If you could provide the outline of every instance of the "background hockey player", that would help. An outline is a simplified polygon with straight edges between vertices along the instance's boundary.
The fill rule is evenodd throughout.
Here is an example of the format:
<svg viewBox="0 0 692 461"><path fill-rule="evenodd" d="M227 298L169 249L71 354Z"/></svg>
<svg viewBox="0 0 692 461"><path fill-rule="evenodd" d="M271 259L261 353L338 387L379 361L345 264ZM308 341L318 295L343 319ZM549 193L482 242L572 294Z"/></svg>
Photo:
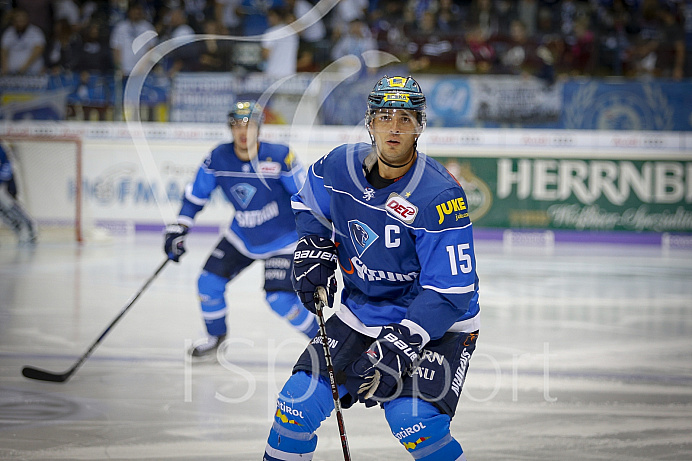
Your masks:
<svg viewBox="0 0 692 461"><path fill-rule="evenodd" d="M16 234L20 244L32 244L36 242L36 225L34 221L28 213L19 202L17 198L17 187L14 177L12 164L7 151L4 146L0 143L0 219Z"/></svg>
<svg viewBox="0 0 692 461"><path fill-rule="evenodd" d="M227 331L226 319L227 307L224 295L226 284L256 260L264 260L264 287L267 302L275 312L286 319L297 329L311 338L316 332L317 325L314 315L304 308L292 288L290 277L293 251L297 240L294 218L289 199L302 185L305 175L304 169L288 146L258 141L259 130L262 120L262 108L252 100L235 103L227 118L234 142L218 145L206 158L198 171L194 182L186 187L177 224L166 226L164 252L176 263L185 251L184 240L194 221L195 216L206 204L213 190L219 186L236 211L233 220L207 261L198 280L198 285L202 314L208 334L207 338L197 342L192 351L193 357L212 356L225 338Z"/></svg>
<svg viewBox="0 0 692 461"><path fill-rule="evenodd" d="M366 125L373 142L339 146L310 167L304 188L292 199L300 238L294 257L294 285L305 306L313 311L315 288L326 286L331 306L336 289L334 273L338 261L344 281L339 310L327 320L326 327L343 409L358 401L369 407L380 403L392 433L408 453L419 461L466 460L461 445L451 436L450 428L479 329L478 283L472 232L464 190L440 164L416 149L418 139L425 126L425 96L413 77L383 77L368 96ZM317 336L299 359L278 397L276 414L264 457L265 461L311 459L317 443L315 432L334 406L322 348Z"/></svg>

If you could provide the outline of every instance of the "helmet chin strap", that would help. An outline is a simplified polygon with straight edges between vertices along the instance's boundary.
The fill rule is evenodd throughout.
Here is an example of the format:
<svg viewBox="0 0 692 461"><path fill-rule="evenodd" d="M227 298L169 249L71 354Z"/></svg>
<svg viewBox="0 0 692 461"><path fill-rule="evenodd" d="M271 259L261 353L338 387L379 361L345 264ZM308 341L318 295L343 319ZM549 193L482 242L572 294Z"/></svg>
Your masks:
<svg viewBox="0 0 692 461"><path fill-rule="evenodd" d="M415 148L410 158L406 163L397 165L390 163L383 159L383 157L378 153L378 160L385 164L387 166L391 168L402 168L410 164L415 157Z"/></svg>

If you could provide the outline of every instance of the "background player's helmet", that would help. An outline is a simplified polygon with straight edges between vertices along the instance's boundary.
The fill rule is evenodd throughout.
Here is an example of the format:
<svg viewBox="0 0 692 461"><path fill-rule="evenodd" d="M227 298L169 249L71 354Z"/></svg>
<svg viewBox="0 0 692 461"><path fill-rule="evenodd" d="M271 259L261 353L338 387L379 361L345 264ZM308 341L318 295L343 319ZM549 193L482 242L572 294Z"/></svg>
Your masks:
<svg viewBox="0 0 692 461"><path fill-rule="evenodd" d="M237 101L228 114L228 121L229 125L234 125L238 123L246 124L250 121L254 121L260 126L264 119L263 108L255 101Z"/></svg>
<svg viewBox="0 0 692 461"><path fill-rule="evenodd" d="M421 90L419 84L411 77L404 77L400 76L390 77L386 76L380 79L369 94L368 99L368 108L366 116L366 125L369 125L371 117L378 109L405 109L417 112L417 118L421 128L425 128L426 116L425 112L426 104L425 96Z"/></svg>

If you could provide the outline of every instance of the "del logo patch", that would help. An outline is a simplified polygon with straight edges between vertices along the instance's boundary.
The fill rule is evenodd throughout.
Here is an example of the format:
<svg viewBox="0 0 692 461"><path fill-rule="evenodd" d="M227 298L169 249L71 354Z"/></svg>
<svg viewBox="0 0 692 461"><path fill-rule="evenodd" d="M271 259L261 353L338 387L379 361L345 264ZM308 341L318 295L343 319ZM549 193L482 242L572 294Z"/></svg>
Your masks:
<svg viewBox="0 0 692 461"><path fill-rule="evenodd" d="M276 162L261 161L263 162L259 162L258 169L260 173L268 175L279 175L281 172L281 164Z"/></svg>
<svg viewBox="0 0 692 461"><path fill-rule="evenodd" d="M231 192L234 198L239 202L243 209L247 208L247 207L255 194L257 189L253 186L249 184L245 183L235 184L231 189Z"/></svg>
<svg viewBox="0 0 692 461"><path fill-rule="evenodd" d="M406 223L411 224L414 220L418 212L418 208L396 193L391 193L387 201L386 206L386 211Z"/></svg>
<svg viewBox="0 0 692 461"><path fill-rule="evenodd" d="M353 244L359 256L361 256L367 249L379 236L365 224L357 220L352 220L348 222L350 236Z"/></svg>

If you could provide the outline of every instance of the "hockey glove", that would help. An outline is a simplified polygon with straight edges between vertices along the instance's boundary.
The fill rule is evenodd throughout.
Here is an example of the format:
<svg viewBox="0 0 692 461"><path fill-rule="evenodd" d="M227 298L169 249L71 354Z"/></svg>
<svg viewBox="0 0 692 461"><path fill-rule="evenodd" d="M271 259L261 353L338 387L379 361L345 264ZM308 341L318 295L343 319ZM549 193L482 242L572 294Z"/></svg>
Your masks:
<svg viewBox="0 0 692 461"><path fill-rule="evenodd" d="M378 402L384 400L393 395L400 380L404 373L411 372L420 364L419 356L422 346L422 339L420 335L411 332L407 327L397 323L393 323L383 327L379 336L371 345L347 370L347 379L345 385L349 392L368 406L373 406ZM371 400L374 396L378 400Z"/></svg>
<svg viewBox="0 0 692 461"><path fill-rule="evenodd" d="M165 227L165 235L164 252L171 261L178 262L180 258L185 252L184 239L189 230L187 226L179 224L172 224Z"/></svg>
<svg viewBox="0 0 692 461"><path fill-rule="evenodd" d="M314 313L316 312L315 303L315 291L318 286L324 286L327 292L328 306L332 307L337 287L335 272L337 265L337 256L335 244L331 240L315 235L308 235L299 240L294 253L293 276L293 286L301 301L307 309Z"/></svg>

